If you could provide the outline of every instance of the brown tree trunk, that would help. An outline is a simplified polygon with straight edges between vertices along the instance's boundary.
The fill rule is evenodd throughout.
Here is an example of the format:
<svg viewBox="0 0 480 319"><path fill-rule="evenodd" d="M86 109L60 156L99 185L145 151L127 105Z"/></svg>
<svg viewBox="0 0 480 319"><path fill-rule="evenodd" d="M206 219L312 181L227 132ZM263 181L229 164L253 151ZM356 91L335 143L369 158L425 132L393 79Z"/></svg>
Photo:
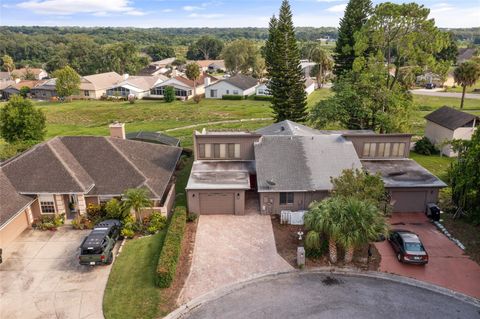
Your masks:
<svg viewBox="0 0 480 319"><path fill-rule="evenodd" d="M463 109L464 104L464 100L466 91L466 85L463 85L462 93L461 102L460 108Z"/></svg>
<svg viewBox="0 0 480 319"><path fill-rule="evenodd" d="M336 241L332 238L330 238L329 241L329 254L330 260L332 263L336 263L337 261L337 252Z"/></svg>
<svg viewBox="0 0 480 319"><path fill-rule="evenodd" d="M354 248L351 246L347 248L346 247L345 253L344 260L345 258L345 263L351 263L353 259Z"/></svg>

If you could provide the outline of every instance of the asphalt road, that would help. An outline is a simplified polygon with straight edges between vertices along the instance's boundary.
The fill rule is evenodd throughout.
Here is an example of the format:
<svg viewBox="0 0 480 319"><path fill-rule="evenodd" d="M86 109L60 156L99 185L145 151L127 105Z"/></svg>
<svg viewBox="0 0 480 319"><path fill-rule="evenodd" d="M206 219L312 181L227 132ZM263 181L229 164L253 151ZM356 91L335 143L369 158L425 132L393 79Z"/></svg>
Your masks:
<svg viewBox="0 0 480 319"><path fill-rule="evenodd" d="M409 91L413 94L419 95L423 95L439 97L440 97L461 98L462 94L461 93L451 92L447 92L431 90L423 89L418 89ZM466 93L465 96L466 99L480 99L480 94L476 93Z"/></svg>
<svg viewBox="0 0 480 319"><path fill-rule="evenodd" d="M386 318L392 319L405 318L425 318L443 319L466 318L471 319L480 318L480 308L460 300L421 288L380 279L335 275L308 273L300 274L296 273L250 284L244 287L205 304L194 310L186 317L191 319L216 318L226 318L230 319L241 318L255 319L260 318L333 318L337 319Z"/></svg>

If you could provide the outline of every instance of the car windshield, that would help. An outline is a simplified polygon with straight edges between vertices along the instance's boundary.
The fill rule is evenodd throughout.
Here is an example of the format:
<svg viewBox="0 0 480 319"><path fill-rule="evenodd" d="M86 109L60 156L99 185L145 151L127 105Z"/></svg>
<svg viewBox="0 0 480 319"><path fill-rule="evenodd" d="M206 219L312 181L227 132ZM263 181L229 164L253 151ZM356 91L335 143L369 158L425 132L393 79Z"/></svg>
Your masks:
<svg viewBox="0 0 480 319"><path fill-rule="evenodd" d="M414 251L418 252L425 251L420 243L412 242L405 242L405 250L408 251Z"/></svg>

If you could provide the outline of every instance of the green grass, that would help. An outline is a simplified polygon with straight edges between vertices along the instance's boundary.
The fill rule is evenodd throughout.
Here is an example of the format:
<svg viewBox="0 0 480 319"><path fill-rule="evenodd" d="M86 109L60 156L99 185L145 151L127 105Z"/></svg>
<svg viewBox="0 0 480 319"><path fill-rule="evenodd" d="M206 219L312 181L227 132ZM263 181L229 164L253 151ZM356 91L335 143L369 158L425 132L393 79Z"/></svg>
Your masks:
<svg viewBox="0 0 480 319"><path fill-rule="evenodd" d="M159 302L161 302L159 289L155 285L155 277L157 262L165 238L166 228L164 230L152 236L133 240L127 242L118 258L114 262L105 291L103 303L103 310L106 319L124 319L139 318L146 319L158 317Z"/></svg>
<svg viewBox="0 0 480 319"><path fill-rule="evenodd" d="M480 80L477 80L475 84L471 86L467 86L466 91L466 93L473 93L474 90L480 90ZM446 92L451 92L462 93L463 89L462 86L456 85L455 87L451 87L447 88Z"/></svg>
<svg viewBox="0 0 480 319"><path fill-rule="evenodd" d="M429 156L418 154L414 152L410 152L410 157L422 166L428 170L443 181L447 183L448 181L447 175L447 171L454 159L445 156L433 155Z"/></svg>

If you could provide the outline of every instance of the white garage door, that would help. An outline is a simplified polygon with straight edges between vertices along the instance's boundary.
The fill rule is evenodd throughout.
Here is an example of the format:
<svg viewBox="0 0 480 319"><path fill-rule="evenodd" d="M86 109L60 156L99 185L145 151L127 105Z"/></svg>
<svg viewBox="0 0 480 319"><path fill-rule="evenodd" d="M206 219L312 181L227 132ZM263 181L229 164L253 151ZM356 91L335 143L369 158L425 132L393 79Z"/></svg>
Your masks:
<svg viewBox="0 0 480 319"><path fill-rule="evenodd" d="M200 193L200 214L235 214L235 204L234 193L225 193L220 192L216 193Z"/></svg>

